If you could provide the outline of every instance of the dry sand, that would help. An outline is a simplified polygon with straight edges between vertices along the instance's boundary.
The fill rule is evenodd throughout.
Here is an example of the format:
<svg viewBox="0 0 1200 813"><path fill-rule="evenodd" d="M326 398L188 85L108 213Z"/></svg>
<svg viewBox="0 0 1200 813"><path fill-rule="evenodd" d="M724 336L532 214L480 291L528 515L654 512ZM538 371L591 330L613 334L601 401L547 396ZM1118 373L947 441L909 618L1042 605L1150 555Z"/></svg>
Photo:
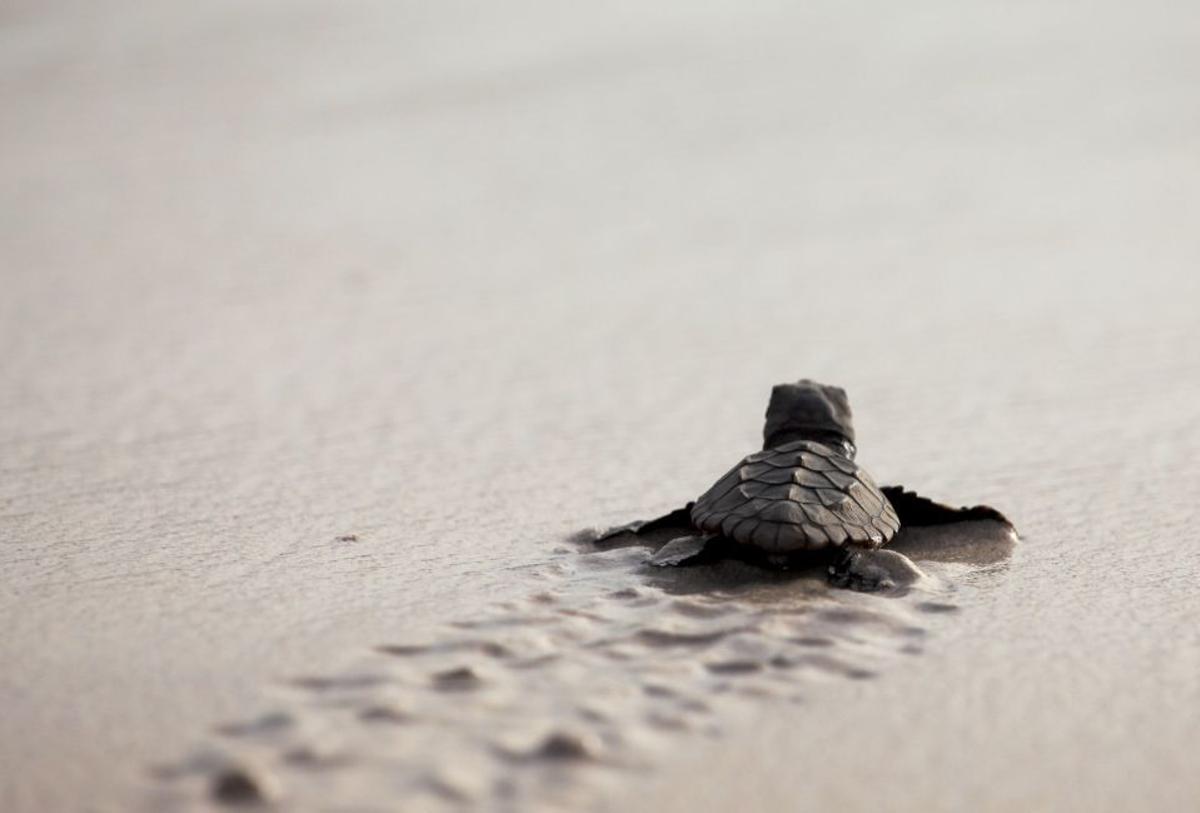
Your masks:
<svg viewBox="0 0 1200 813"><path fill-rule="evenodd" d="M15 2L0 11L0 703L0 809L7 811L166 809L204 803L205 782L181 769L230 756L256 766L290 807L565 804L618 809L1170 810L1200 805L1193 741L1200 722L1200 522L1200 229L1197 15L1187 3L891 4L437 4ZM903 599L829 592L817 581L738 576L688 595L640 568L641 547L591 554L575 532L675 507L756 446L768 386L802 374L846 385L857 411L862 460L877 477L957 502L989 502L1007 510L1024 536L1010 556L925 563L931 582ZM544 664L522 677L498 653Z"/></svg>

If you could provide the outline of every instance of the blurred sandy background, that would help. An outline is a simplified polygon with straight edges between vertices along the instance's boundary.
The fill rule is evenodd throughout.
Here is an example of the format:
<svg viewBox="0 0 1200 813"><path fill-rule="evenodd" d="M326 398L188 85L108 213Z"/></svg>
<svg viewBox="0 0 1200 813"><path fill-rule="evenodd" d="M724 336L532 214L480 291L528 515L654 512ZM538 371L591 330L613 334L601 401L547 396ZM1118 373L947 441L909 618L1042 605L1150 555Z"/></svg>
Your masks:
<svg viewBox="0 0 1200 813"><path fill-rule="evenodd" d="M511 576L576 528L653 513L694 495L756 442L769 385L806 375L846 385L856 406L863 457L877 475L955 500L998 503L1018 521L1027 543L927 653L874 682L831 687L825 701L738 721L720 743L682 743L652 772L631 779L620 809L728 809L748 794L758 809L1027 809L1185 809L1200 804L1193 740L1200 721L1200 600L1196 596L1200 431L1200 96L1200 19L1191 3L415 3L262 2L5 2L0 12L0 808L7 811L124 810L145 791L148 764L252 706L265 685L345 651L473 609L510 589Z"/></svg>

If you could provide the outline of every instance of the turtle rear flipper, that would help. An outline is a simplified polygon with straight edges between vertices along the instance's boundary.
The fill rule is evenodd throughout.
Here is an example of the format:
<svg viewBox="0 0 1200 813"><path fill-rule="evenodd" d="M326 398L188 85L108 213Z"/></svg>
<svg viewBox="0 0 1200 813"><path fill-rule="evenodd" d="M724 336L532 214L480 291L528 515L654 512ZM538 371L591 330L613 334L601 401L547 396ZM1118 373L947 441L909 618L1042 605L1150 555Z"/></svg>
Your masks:
<svg viewBox="0 0 1200 813"><path fill-rule="evenodd" d="M1018 539L1014 526L1002 513L988 506L980 506L956 508L932 501L896 486L881 489L895 509L901 521L901 529L892 543L892 548L920 561L962 562L980 565L996 563L1007 559Z"/></svg>
<svg viewBox="0 0 1200 813"><path fill-rule="evenodd" d="M656 552L649 560L649 564L656 567L677 567L713 563L725 557L725 545L720 538L709 535L697 535L693 534L672 539Z"/></svg>
<svg viewBox="0 0 1200 813"><path fill-rule="evenodd" d="M990 506L982 505L955 508L929 499L907 490L900 486L885 486L880 489L895 509L902 526L930 526L982 520L991 520L1002 523L1011 527L1012 523L1001 513Z"/></svg>

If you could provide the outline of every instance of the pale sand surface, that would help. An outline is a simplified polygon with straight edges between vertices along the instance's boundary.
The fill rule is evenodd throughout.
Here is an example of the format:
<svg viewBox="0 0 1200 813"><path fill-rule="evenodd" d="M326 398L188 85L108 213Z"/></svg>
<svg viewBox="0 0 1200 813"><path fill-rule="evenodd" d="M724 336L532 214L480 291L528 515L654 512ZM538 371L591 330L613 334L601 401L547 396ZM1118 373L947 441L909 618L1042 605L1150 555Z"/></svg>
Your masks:
<svg viewBox="0 0 1200 813"><path fill-rule="evenodd" d="M495 787L470 784L596 697L629 740L593 744L612 764L515 786L512 798L634 809L1110 810L1195 808L1200 802L1194 740L1200 721L1200 523L1200 186L1199 19L1190 3L684 4L10 3L0 14L0 810L111 810L191 804L203 791L151 770L237 738L216 728L276 712L351 755L330 767L271 741L247 747L295 806L407 800L409 755L462 766L420 804L496 803ZM683 599L640 568L638 547L588 556L573 532L666 510L699 492L757 442L768 386L802 374L846 385L856 407L863 459L876 476L957 502L993 502L1016 520L1025 541L990 564L930 563L930 593L896 599L828 594L815 580ZM422 711L440 732L416 746L401 725L382 736L345 724L334 700L297 693L295 678L376 671L385 687L357 686L362 702L429 703L409 681L453 664L439 654L427 669L371 647L454 640L448 622L496 621L496 640L558 657L529 681L479 667L490 688ZM720 604L752 632L690 656L652 643L658 622L707 625L713 617L677 601ZM764 661L797 638L826 637L840 658L789 681L768 670L720 679L713 659ZM712 710L673 728L643 684L665 675ZM552 632L535 632L536 603L570 611Z"/></svg>

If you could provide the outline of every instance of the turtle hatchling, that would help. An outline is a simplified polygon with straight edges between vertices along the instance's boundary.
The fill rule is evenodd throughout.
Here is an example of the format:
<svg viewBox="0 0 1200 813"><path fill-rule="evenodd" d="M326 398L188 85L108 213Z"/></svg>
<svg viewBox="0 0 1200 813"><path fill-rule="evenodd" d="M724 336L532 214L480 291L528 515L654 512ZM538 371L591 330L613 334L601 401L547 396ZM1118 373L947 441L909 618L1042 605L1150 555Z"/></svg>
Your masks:
<svg viewBox="0 0 1200 813"><path fill-rule="evenodd" d="M867 591L893 588L914 582L921 573L902 553L883 549L906 526L936 525L975 520L1008 522L1001 514L985 506L957 509L942 505L897 487L880 488L856 460L857 447L849 402L844 389L803 380L773 387L766 414L763 449L742 459L692 503L663 517L618 527L601 536L600 542L625 533L646 534L652 531L687 531L668 542L651 558L651 564L665 567L706 563L725 558L740 558L769 566L792 567L827 558L829 578L833 585Z"/></svg>

